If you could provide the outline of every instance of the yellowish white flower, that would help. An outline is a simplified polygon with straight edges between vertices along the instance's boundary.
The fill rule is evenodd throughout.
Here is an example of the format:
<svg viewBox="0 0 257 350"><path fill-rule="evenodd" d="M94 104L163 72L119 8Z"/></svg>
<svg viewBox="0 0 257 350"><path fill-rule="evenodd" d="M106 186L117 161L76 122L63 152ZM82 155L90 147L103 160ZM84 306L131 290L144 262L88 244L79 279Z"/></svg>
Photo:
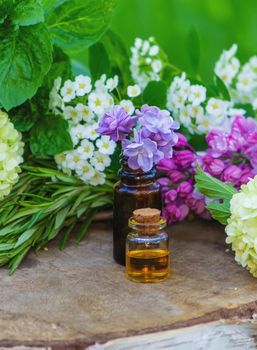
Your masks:
<svg viewBox="0 0 257 350"><path fill-rule="evenodd" d="M226 115L227 110L229 106L229 103L220 99L214 98L210 98L207 104L206 109L207 113L216 117L222 116Z"/></svg>
<svg viewBox="0 0 257 350"><path fill-rule="evenodd" d="M130 69L132 77L135 83L140 86L141 89L144 89L149 82L154 80L156 81L160 80L161 73L163 66L163 55L161 55L160 49L153 38L149 38L148 40L143 40L140 38L136 38L134 44L131 48Z"/></svg>
<svg viewBox="0 0 257 350"><path fill-rule="evenodd" d="M76 95L79 96L83 96L88 93L92 90L91 78L87 76L82 75L78 75L75 79L75 85Z"/></svg>
<svg viewBox="0 0 257 350"><path fill-rule="evenodd" d="M102 136L96 141L96 145L99 150L99 152L103 154L110 155L114 153L116 147L116 143L115 142L111 140L109 136Z"/></svg>
<svg viewBox="0 0 257 350"><path fill-rule="evenodd" d="M77 152L77 150L73 150L75 151L71 151L67 152L66 158L67 166L69 169L74 170L77 168L81 167L83 163L83 160L82 155Z"/></svg>
<svg viewBox="0 0 257 350"><path fill-rule="evenodd" d="M79 147L77 148L77 152L81 155L82 159L89 159L93 156L94 150L94 144L88 140L87 139L83 139Z"/></svg>
<svg viewBox="0 0 257 350"><path fill-rule="evenodd" d="M94 116L93 112L88 106L81 103L78 103L76 106L76 110L77 110L81 118L80 120L83 120L85 122L91 122L93 120Z"/></svg>
<svg viewBox="0 0 257 350"><path fill-rule="evenodd" d="M94 186L101 185L103 185L105 182L105 174L99 171L95 171L95 174L90 178L89 183Z"/></svg>
<svg viewBox="0 0 257 350"><path fill-rule="evenodd" d="M64 86L62 87L60 92L64 102L69 102L75 98L76 96L76 92L75 83L70 80L67 80L64 84Z"/></svg>
<svg viewBox="0 0 257 350"><path fill-rule="evenodd" d="M18 179L18 175L21 170L19 166L23 161L22 157L24 149L24 145L21 139L21 134L15 129L13 125L10 121L7 114L0 109L0 199L9 194L14 184Z"/></svg>
<svg viewBox="0 0 257 350"><path fill-rule="evenodd" d="M95 170L91 164L88 164L90 163L86 161L82 163L81 166L77 167L76 172L79 177L81 180L86 182L92 178L95 174L96 171Z"/></svg>
<svg viewBox="0 0 257 350"><path fill-rule="evenodd" d="M122 100L121 102L120 100L120 105L125 109L128 114L132 115L134 113L135 109L134 105L131 100Z"/></svg>
<svg viewBox="0 0 257 350"><path fill-rule="evenodd" d="M161 60L157 59L156 59L154 60L153 60L151 64L153 71L153 72L158 73L162 70L162 65L163 67Z"/></svg>
<svg viewBox="0 0 257 350"><path fill-rule="evenodd" d="M107 97L106 93L98 92L100 93L93 92L89 94L88 99L88 104L91 110L98 115L102 115L104 112L106 107L109 103L108 99L107 101Z"/></svg>
<svg viewBox="0 0 257 350"><path fill-rule="evenodd" d="M76 107L68 106L66 107L65 107L63 112L64 118L73 124L77 124L82 120L82 116L79 112Z"/></svg>
<svg viewBox="0 0 257 350"><path fill-rule="evenodd" d="M141 90L139 86L136 84L137 85L132 85L127 87L127 95L132 98L135 97L139 96L141 94Z"/></svg>
<svg viewBox="0 0 257 350"><path fill-rule="evenodd" d="M95 168L95 169L99 171L103 171L106 167L110 166L111 162L111 157L110 159L109 155L100 153L98 150L97 152L95 152L92 159L91 158L91 163Z"/></svg>
<svg viewBox="0 0 257 350"><path fill-rule="evenodd" d="M201 103L205 101L206 97L206 88L200 85L192 85L190 89L190 93L189 94L188 99L192 104L193 106L197 106L201 104Z"/></svg>
<svg viewBox="0 0 257 350"><path fill-rule="evenodd" d="M96 130L98 126L98 125L99 124L95 123L93 124L92 124L85 126L85 132L83 136L88 139L93 141L97 139L99 136L99 135L96 131Z"/></svg>
<svg viewBox="0 0 257 350"><path fill-rule="evenodd" d="M88 131L84 125L80 124L79 124L75 126L70 128L70 133L74 146L76 146L79 142L81 140L87 137L88 133Z"/></svg>
<svg viewBox="0 0 257 350"><path fill-rule="evenodd" d="M116 75L112 78L107 79L106 84L106 88L107 86L108 91L113 91L118 85L119 80L117 75Z"/></svg>
<svg viewBox="0 0 257 350"><path fill-rule="evenodd" d="M242 185L241 189L238 193L234 194L230 202L230 207L231 215L228 221L226 228L227 237L226 242L232 245L232 249L235 253L235 260L242 266L247 268L254 277L257 277L257 175L252 179L245 185Z"/></svg>

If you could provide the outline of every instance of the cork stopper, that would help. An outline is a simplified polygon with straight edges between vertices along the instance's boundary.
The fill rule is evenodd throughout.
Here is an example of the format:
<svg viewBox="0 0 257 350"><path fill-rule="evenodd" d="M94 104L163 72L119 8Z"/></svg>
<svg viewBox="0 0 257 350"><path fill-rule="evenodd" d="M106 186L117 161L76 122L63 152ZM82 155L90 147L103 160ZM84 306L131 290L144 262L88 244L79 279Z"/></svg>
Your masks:
<svg viewBox="0 0 257 350"><path fill-rule="evenodd" d="M161 215L159 214L161 214L160 210L152 208L140 208L142 209L137 209L133 211L133 216L134 220L138 223L146 224L157 223L160 221Z"/></svg>

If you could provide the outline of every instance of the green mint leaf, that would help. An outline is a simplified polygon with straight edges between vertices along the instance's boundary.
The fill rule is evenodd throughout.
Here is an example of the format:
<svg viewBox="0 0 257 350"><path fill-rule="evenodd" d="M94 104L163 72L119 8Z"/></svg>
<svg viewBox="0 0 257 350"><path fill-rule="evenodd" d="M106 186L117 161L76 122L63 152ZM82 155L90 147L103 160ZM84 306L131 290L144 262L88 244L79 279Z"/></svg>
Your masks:
<svg viewBox="0 0 257 350"><path fill-rule="evenodd" d="M116 0L68 0L64 1L54 1L51 6L50 1L46 1L43 5L46 10L46 20L48 27L52 34L54 39L54 42L65 51L79 51L94 44L105 31L111 18L112 13L116 3Z"/></svg>
<svg viewBox="0 0 257 350"><path fill-rule="evenodd" d="M121 37L117 34L110 30L108 30L104 35L101 40L104 45L109 57L112 71L112 75L118 74L119 78L119 84L122 84L127 87L129 85L130 77L129 68L128 70L129 64L129 54L125 45Z"/></svg>
<svg viewBox="0 0 257 350"><path fill-rule="evenodd" d="M94 80L96 80L100 78L102 74L106 74L108 78L110 71L110 63L108 55L104 46L102 43L97 43L90 47L89 52L89 64L91 75Z"/></svg>
<svg viewBox="0 0 257 350"><path fill-rule="evenodd" d="M229 200L225 200L223 203L211 202L207 205L207 208L210 212L212 216L212 218L220 222L221 224L226 225L227 225L227 221L231 214L230 211L230 202Z"/></svg>
<svg viewBox="0 0 257 350"><path fill-rule="evenodd" d="M20 105L35 94L38 88L42 83L45 75L48 71L50 67L52 59L52 45L50 36L48 31L44 25L40 23L32 26L22 27L16 30L12 27L8 27L0 26L0 49L1 53L0 58L0 103L7 111L14 107Z"/></svg>
<svg viewBox="0 0 257 350"><path fill-rule="evenodd" d="M215 73L214 79L214 83L218 92L220 97L228 101L232 100L231 99L229 92L227 88L222 79L220 79Z"/></svg>
<svg viewBox="0 0 257 350"><path fill-rule="evenodd" d="M10 16L13 24L21 26L27 26L36 24L44 21L44 13L43 8L41 4L38 0L16 0L15 2L13 11Z"/></svg>
<svg viewBox="0 0 257 350"><path fill-rule="evenodd" d="M203 194L207 196L208 198L225 200L230 201L232 197L238 191L232 186L231 182L226 184L219 180L207 174L198 166L197 167L197 173L195 177L197 189Z"/></svg>
<svg viewBox="0 0 257 350"><path fill-rule="evenodd" d="M61 77L63 82L73 77L70 59L60 48L54 46L53 55L53 61L50 69L44 78L43 84L38 90L36 94L33 99L37 106L40 106L41 110L46 111L48 110L49 94L53 86L54 82L56 78Z"/></svg>
<svg viewBox="0 0 257 350"><path fill-rule="evenodd" d="M165 108L166 103L167 87L166 83L162 81L153 81L149 82L145 89L143 93L143 99L144 103L162 108Z"/></svg>
<svg viewBox="0 0 257 350"><path fill-rule="evenodd" d="M47 116L40 119L35 126L31 129L30 138L30 147L33 154L39 156L53 156L62 152L73 149L73 144L69 133L67 121L60 116Z"/></svg>
<svg viewBox="0 0 257 350"><path fill-rule="evenodd" d="M10 110L9 115L16 129L21 132L25 132L30 130L35 123L37 119L37 115L34 109L30 103L29 102L25 102L25 103L18 107L14 108Z"/></svg>
<svg viewBox="0 0 257 350"><path fill-rule="evenodd" d="M191 27L190 31L189 31L187 43L190 61L194 73L197 73L200 61L200 40L197 32L194 27Z"/></svg>

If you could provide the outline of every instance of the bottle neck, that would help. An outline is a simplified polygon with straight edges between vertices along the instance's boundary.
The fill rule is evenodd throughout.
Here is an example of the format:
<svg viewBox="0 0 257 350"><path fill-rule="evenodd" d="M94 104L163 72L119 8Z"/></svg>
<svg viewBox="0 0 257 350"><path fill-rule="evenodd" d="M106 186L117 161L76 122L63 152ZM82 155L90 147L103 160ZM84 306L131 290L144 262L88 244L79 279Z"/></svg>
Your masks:
<svg viewBox="0 0 257 350"><path fill-rule="evenodd" d="M130 186L142 186L151 184L155 182L156 176L156 171L154 168L147 172L143 172L143 171L139 169L137 170L130 169L128 165L127 159L123 156L122 158L121 156L121 168L119 174L122 182L127 185Z"/></svg>

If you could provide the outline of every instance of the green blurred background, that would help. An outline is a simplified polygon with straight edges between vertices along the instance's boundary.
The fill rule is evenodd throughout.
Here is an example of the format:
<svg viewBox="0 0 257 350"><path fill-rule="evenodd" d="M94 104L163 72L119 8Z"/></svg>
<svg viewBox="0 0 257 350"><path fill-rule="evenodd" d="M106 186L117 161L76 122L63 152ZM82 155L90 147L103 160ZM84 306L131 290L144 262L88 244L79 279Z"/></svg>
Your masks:
<svg viewBox="0 0 257 350"><path fill-rule="evenodd" d="M188 57L188 34L192 26L195 28L199 35L201 47L201 56L199 72L204 80L210 80L212 76L214 64L223 49L230 47L232 43L237 43L239 47L238 57L244 62L249 56L257 53L257 0L118 0L118 5L115 11L111 25L111 29L120 34L125 42L127 47L131 46L135 37L147 38L150 36L154 36L159 44L168 55L171 62L186 71L190 73L190 61Z"/></svg>

